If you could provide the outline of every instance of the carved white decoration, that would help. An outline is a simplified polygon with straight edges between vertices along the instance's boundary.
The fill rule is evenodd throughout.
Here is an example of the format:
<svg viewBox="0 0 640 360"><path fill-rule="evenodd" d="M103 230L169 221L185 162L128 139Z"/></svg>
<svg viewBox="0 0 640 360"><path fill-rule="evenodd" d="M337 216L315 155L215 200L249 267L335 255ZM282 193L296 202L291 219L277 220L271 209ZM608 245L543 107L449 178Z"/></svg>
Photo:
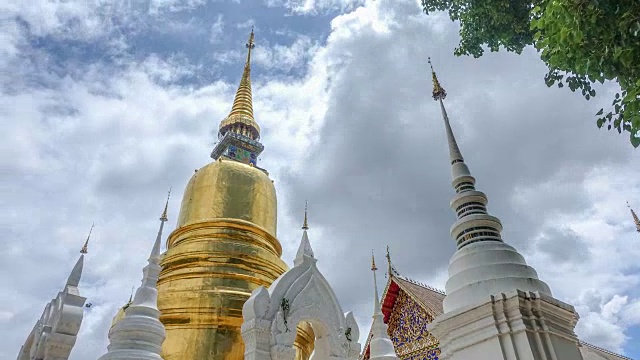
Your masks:
<svg viewBox="0 0 640 360"><path fill-rule="evenodd" d="M293 360L295 356L293 345L296 335L296 327L302 320L311 324L316 338L312 360L354 360L359 357L361 346L358 342L359 330L352 313L344 313L330 285L317 268L315 259L305 230L293 267L282 275L267 289L263 287L255 289L243 307L243 316L242 335L245 345L245 360ZM349 328L350 340L346 336ZM283 304L288 303L288 309Z"/></svg>
<svg viewBox="0 0 640 360"><path fill-rule="evenodd" d="M17 360L67 360L75 343L77 335L83 318L83 309L86 298L79 295L78 286L82 272L84 255L81 255L74 267L63 290L58 293L57 297L47 304L41 317L37 322L18 355Z"/></svg>

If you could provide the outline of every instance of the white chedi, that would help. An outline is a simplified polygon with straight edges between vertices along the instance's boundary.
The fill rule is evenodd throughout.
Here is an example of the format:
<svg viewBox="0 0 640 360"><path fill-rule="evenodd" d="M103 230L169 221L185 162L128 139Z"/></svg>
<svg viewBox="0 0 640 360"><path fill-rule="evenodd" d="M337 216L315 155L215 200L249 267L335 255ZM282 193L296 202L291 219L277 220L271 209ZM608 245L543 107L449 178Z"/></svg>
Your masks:
<svg viewBox="0 0 640 360"><path fill-rule="evenodd" d="M142 285L137 289L132 302L126 309L124 317L112 326L109 332L109 339L108 352L98 360L162 360L161 353L161 347L166 335L165 328L159 319L160 313L157 307L157 281L161 270L160 261L160 245L164 223L167 219L166 214L167 204L161 218L161 222L155 243L148 260L148 264L143 271Z"/></svg>
<svg viewBox="0 0 640 360"><path fill-rule="evenodd" d="M74 346L83 319L85 298L80 295L78 287L82 275L84 259L91 233L91 229L81 250L81 254L69 276L63 290L58 293L57 297L47 304L41 317L37 322L18 354L17 360L67 360Z"/></svg>
<svg viewBox="0 0 640 360"><path fill-rule="evenodd" d="M536 360L540 359L563 360L583 360L579 347L579 342L574 330L579 317L573 307L553 298L549 286L538 278L537 273L514 248L506 244L501 237L502 225L499 218L489 215L486 207L488 200L487 196L475 188L475 178L471 175L457 144L443 102L446 94L432 69L432 76L434 84L433 97L440 105L448 141L453 186L456 193L450 203L458 218L451 228L451 236L455 241L457 249L450 261L448 269L449 275L446 285L446 295L443 305L444 312L428 325L428 330L440 341L440 360L484 359L489 360Z"/></svg>

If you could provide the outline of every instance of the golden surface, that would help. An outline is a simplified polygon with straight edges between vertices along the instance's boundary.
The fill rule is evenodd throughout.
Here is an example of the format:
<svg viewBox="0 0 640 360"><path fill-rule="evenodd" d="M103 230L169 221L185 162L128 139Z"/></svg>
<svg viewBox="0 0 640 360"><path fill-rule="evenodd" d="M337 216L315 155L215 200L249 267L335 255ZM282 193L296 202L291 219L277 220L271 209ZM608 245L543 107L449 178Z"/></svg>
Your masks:
<svg viewBox="0 0 640 360"><path fill-rule="evenodd" d="M273 183L263 171L247 165L227 159L208 164L194 174L186 187L176 230L167 239L167 250L161 262L162 269L158 283L158 306L162 314L160 318L166 329L167 336L164 342L162 355L164 360L195 360L199 359L240 360L244 358L244 346L240 332L242 321L242 307L252 291L259 286L267 287L286 270L286 265L280 258L282 250L276 237L276 196Z"/></svg>
<svg viewBox="0 0 640 360"><path fill-rule="evenodd" d="M210 163L197 171L190 180L185 191L177 224L177 228L190 224L216 219L227 218L244 220L258 226L274 237L276 233L277 217L277 200L274 186L271 180L264 172L239 162L228 160L223 160Z"/></svg>
<svg viewBox="0 0 640 360"><path fill-rule="evenodd" d="M117 323L125 317L125 312L126 308L130 305L129 303L124 306L120 308L112 320L111 327L115 326Z"/></svg>
<svg viewBox="0 0 640 360"><path fill-rule="evenodd" d="M308 360L313 352L314 348L315 340L315 335L311 324L305 321L301 321L297 326L296 331L296 337L293 346L296 351L295 360Z"/></svg>

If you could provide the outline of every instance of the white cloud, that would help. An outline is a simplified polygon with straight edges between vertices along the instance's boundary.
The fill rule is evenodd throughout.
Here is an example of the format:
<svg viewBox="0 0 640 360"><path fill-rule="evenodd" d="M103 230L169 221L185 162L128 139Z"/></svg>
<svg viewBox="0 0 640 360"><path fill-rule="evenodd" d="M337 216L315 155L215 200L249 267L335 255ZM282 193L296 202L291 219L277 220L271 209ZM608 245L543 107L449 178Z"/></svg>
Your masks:
<svg viewBox="0 0 640 360"><path fill-rule="evenodd" d="M639 168L630 151L590 124L582 126L582 102L535 83L529 74L545 70L531 53L518 58L492 54L481 60L451 58L456 29L444 16L425 17L414 1L376 1L357 8L359 1L329 1L271 2L305 14L347 9L333 19L326 43L303 34L287 47L263 41L255 51L257 68L295 70L303 75L272 79L253 71L254 106L266 148L261 161L275 180L279 202L279 237L284 247L283 259L290 264L299 240L300 217L305 198L310 198L311 243L321 268L334 286L345 310L355 310L364 338L372 311L370 281L344 281L344 271L369 279L370 247L379 253L388 243L400 271L441 288L446 280L445 264L454 247L447 233L452 220L444 144L437 111L430 99L425 56L441 57L443 81L450 92L448 104L463 151L496 213L505 220L506 242L515 243L559 298L575 305L582 317L577 330L582 339L618 352L624 346L629 328L640 323L638 294L631 291L640 283L636 265L640 250L627 246L635 240L624 199L640 198ZM0 227L11 246L0 253L0 279L5 286L0 294L0 359L12 359L45 304L62 286L92 221L96 223L80 291L95 305L88 310L72 360L94 359L96 350L105 350L110 319L129 296L130 286L138 284L153 237L167 186L174 188L169 217L176 219L182 188L195 169L207 163L218 123L228 112L237 84L218 81L199 88L179 83L181 79L197 76L202 69L184 54L166 58L152 53L119 69L96 63L81 73L61 76L48 72L48 53L22 65L21 36L13 23L0 35L0 51L7 55L3 85L17 87L0 99L0 114L5 120L0 139L2 186L11 190L1 211ZM28 20L38 34L50 34L92 41L109 31L95 5L69 2L64 5L44 4L43 14L15 3L4 7ZM541 136L541 119L528 120L527 112L540 111L541 104L550 107L542 113L558 113L557 131ZM235 79L239 78L245 51L218 49L214 64L238 63ZM153 6L173 9L199 7L199 1L163 2ZM47 86L32 86L25 75L35 73L47 80ZM70 30L63 29L72 18L80 24ZM120 41L122 51L131 51L123 37Z"/></svg>
<svg viewBox="0 0 640 360"><path fill-rule="evenodd" d="M296 14L315 15L332 11L342 11L340 12L348 11L359 5L364 4L366 0L265 0L266 6L277 7L284 7Z"/></svg>
<svg viewBox="0 0 640 360"><path fill-rule="evenodd" d="M223 15L219 13L215 21L212 25L211 28L210 43L213 44L219 43L221 40L221 38L224 33L224 24Z"/></svg>
<svg viewBox="0 0 640 360"><path fill-rule="evenodd" d="M548 281L557 297L574 305L582 316L576 330L581 339L620 353L627 338L625 334L628 328L637 324L637 316L632 315L637 311L639 298L630 296L640 283L640 274L633 270L640 253L639 249L627 245L633 241L634 234L624 201L626 197L635 198L640 197L640 184L629 179L640 178L639 167L613 170L610 166L592 169L582 181L569 173L566 177L528 188L518 188L518 205L529 210L536 217L545 219L545 231L555 234L551 229L569 229L578 241L571 241L566 237L545 239L539 236L534 243L536 249L528 254L527 259L535 265L542 278ZM554 211L544 210L553 199L561 199L571 193L580 196L586 207L568 208L557 207ZM557 249L560 257L548 257ZM624 186L626 190L622 193L616 190Z"/></svg>
<svg viewBox="0 0 640 360"><path fill-rule="evenodd" d="M280 71L287 72L293 69L305 68L310 58L312 58L319 47L318 41L312 41L308 36L298 36L290 46L277 44L262 46L255 51L254 62L258 65L262 66L268 69L272 68L276 68Z"/></svg>

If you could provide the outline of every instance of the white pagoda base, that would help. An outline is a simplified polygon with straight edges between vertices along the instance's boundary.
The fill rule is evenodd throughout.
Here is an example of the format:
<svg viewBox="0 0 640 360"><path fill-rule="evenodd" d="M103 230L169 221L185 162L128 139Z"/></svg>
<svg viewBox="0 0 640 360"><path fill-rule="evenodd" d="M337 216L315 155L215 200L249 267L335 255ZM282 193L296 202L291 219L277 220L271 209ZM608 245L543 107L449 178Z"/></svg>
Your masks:
<svg viewBox="0 0 640 360"><path fill-rule="evenodd" d="M491 297L486 303L461 308L437 317L429 327L429 331L439 339L441 348L440 360L485 360L583 360L574 328L579 318L573 306L564 303L544 294L516 290Z"/></svg>

